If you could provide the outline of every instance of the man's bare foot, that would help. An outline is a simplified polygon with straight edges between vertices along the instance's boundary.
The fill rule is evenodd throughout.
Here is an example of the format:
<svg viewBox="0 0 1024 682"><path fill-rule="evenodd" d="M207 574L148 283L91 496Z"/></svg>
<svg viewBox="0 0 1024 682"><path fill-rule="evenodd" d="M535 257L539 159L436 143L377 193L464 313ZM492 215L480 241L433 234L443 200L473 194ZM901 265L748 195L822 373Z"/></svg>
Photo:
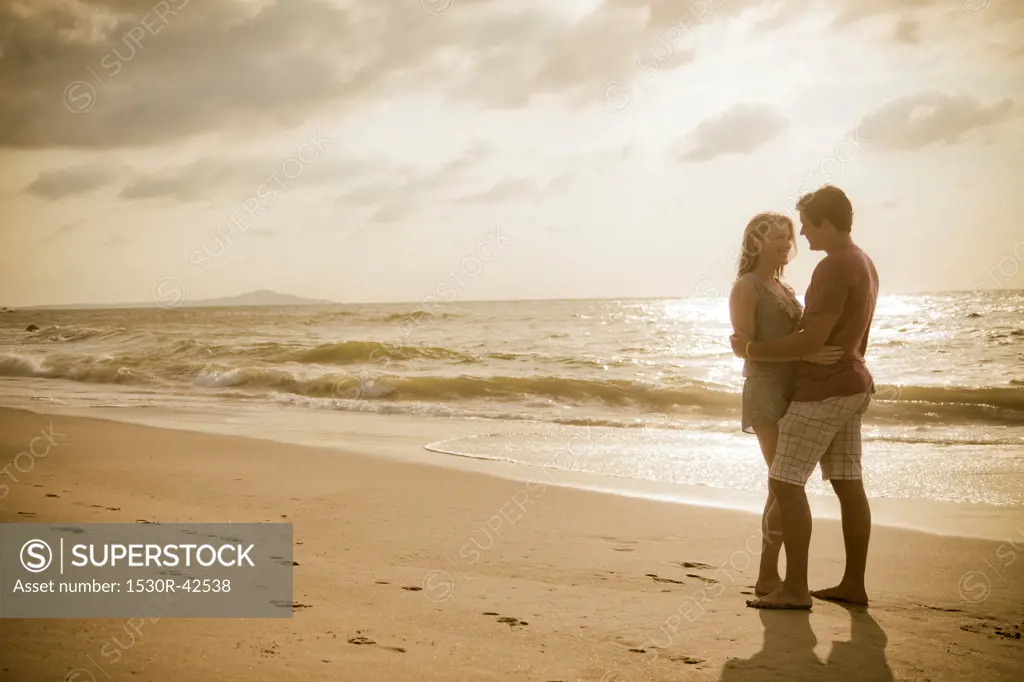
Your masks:
<svg viewBox="0 0 1024 682"><path fill-rule="evenodd" d="M748 607L762 609L777 609L810 610L813 602L809 593L797 594L789 591L785 587L763 597L746 601Z"/></svg>
<svg viewBox="0 0 1024 682"><path fill-rule="evenodd" d="M783 581L778 575L773 577L763 578L759 577L755 585L754 594L758 597L766 596L782 589L783 585Z"/></svg>
<svg viewBox="0 0 1024 682"><path fill-rule="evenodd" d="M841 584L834 587L820 590L810 591L812 596L823 600L864 606L868 605L868 598L866 592L863 588L851 588Z"/></svg>

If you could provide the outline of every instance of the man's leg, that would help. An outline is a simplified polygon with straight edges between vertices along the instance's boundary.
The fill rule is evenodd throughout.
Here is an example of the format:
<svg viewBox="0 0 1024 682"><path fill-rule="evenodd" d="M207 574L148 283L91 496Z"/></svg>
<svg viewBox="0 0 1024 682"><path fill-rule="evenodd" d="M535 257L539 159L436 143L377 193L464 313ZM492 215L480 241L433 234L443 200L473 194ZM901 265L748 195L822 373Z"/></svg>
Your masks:
<svg viewBox="0 0 1024 682"><path fill-rule="evenodd" d="M771 594L747 602L748 606L756 608L789 609L809 609L813 601L807 587L808 555L812 522L804 486L843 423L835 418L842 412L835 398L821 402L794 402L779 423L779 435L777 452L771 467L769 484L779 507L787 558L786 577L782 588Z"/></svg>
<svg viewBox="0 0 1024 682"><path fill-rule="evenodd" d="M865 394L863 404L838 432L834 441L821 463L823 475L829 480L840 501L846 560L844 575L839 585L827 589L813 591L813 596L824 599L866 605L868 601L865 584L866 565L871 529L871 510L862 479L862 441L861 434L862 416L871 399Z"/></svg>
<svg viewBox="0 0 1024 682"><path fill-rule="evenodd" d="M871 530L871 510L862 480L832 480L832 485L840 501L843 533L846 555L846 563L844 575L840 584L834 587L812 592L813 596L823 599L865 605L868 601L865 584L866 563ZM791 551L787 535L787 557Z"/></svg>

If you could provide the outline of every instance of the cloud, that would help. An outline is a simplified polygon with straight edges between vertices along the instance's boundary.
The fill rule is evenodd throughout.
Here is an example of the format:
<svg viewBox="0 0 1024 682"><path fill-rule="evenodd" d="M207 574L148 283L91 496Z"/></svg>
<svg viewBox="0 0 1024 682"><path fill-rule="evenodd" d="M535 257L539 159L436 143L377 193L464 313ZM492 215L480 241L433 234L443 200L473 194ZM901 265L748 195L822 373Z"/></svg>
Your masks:
<svg viewBox="0 0 1024 682"><path fill-rule="evenodd" d="M920 23L906 18L901 18L897 23L894 29L893 38L897 43L911 45L915 45L919 43L920 39Z"/></svg>
<svg viewBox="0 0 1024 682"><path fill-rule="evenodd" d="M930 11L940 7L940 0L856 0L852 2L832 2L826 3L836 11L833 26L840 28L847 28L859 23L881 16L898 15L914 12Z"/></svg>
<svg viewBox="0 0 1024 682"><path fill-rule="evenodd" d="M79 165L70 167L40 172L37 178L25 189L30 193L43 199L56 200L75 195L89 192L109 184L116 180L119 175L119 171L112 167L97 165Z"/></svg>
<svg viewBox="0 0 1024 682"><path fill-rule="evenodd" d="M658 0L659 21L644 4L605 3L581 18L571 18L541 2L511 9L503 3L460 0L443 17L429 15L418 2L291 0L152 1L148 0L39 0L31 4L0 0L0 26L10 26L11 35L0 75L0 146L23 148L60 147L91 148L153 146L217 130L226 138L245 139L266 130L302 125L332 106L347 111L395 92L440 91L452 99L492 107L520 107L539 94L577 105L595 106L603 83L636 74L638 55L656 46L683 13ZM684 64L690 55L681 45L670 65Z"/></svg>
<svg viewBox="0 0 1024 682"><path fill-rule="evenodd" d="M374 206L384 209L399 197L410 206L419 201L438 201L447 191L460 185L466 172L492 156L493 150L488 144L477 143L435 168L424 169L390 166L380 168L373 179L368 180L341 195L337 200L340 205L360 208ZM399 210L393 208L383 212L384 217L396 216Z"/></svg>
<svg viewBox="0 0 1024 682"><path fill-rule="evenodd" d="M970 96L957 96L931 91L925 91L892 100L862 119L857 129L866 138L872 140L872 147L889 150L917 150L932 144L954 144L960 141L972 131L981 129L1008 119L1015 114L1015 103L1008 98L987 106Z"/></svg>
<svg viewBox="0 0 1024 682"><path fill-rule="evenodd" d="M981 14L991 22L1004 27L1008 27L1020 22L1024 22L1024 4L1016 0L992 0L992 2L984 7ZM977 5L977 0L973 1Z"/></svg>
<svg viewBox="0 0 1024 682"><path fill-rule="evenodd" d="M788 119L769 104L742 103L733 106L722 113L700 123L682 142L682 150L677 157L683 161L707 161L723 155L752 153L783 133L789 125Z"/></svg>
<svg viewBox="0 0 1024 682"><path fill-rule="evenodd" d="M0 118L0 145L20 147L70 146L89 147L152 145L216 129L239 137L258 130L299 124L326 103L353 99L384 88L390 80L415 72L444 39L443 25L417 5L404 8L395 3L340 7L324 0L250 2L243 0L200 1L82 0L74 4L43 0L34 11L15 11L8 1L0 5L0 24L13 24L13 50L0 74L0 96L6 103ZM157 18L151 10L158 3L166 10Z"/></svg>
<svg viewBox="0 0 1024 682"><path fill-rule="evenodd" d="M316 159L308 164L293 161L286 167L285 162L292 157L257 156L229 159L200 159L186 165L154 172L139 173L121 192L121 198L130 200L169 199L184 203L200 201L234 194L240 197L254 194L262 184L268 189L287 189L339 183L374 172L375 166L369 161L339 157Z"/></svg>
<svg viewBox="0 0 1024 682"><path fill-rule="evenodd" d="M138 174L133 181L124 188L120 194L121 198L129 200L141 200L163 198L172 199L182 202L191 202L214 196L225 190L238 189L243 185L253 189L260 183L254 182L252 174L254 167L260 167L256 160L212 160L204 159L195 161L187 165L165 170Z"/></svg>
<svg viewBox="0 0 1024 682"><path fill-rule="evenodd" d="M547 193L555 191L565 191L572 183L571 175L563 175L544 183L528 178L505 178L492 185L487 191L461 196L454 200L458 203L475 204L497 203L521 197L529 197L536 199Z"/></svg>
<svg viewBox="0 0 1024 682"><path fill-rule="evenodd" d="M456 201L462 203L473 203L477 204L488 203L495 203L533 193L538 193L542 188L533 180L521 178L506 178L496 183L489 189L483 192L459 197Z"/></svg>
<svg viewBox="0 0 1024 682"><path fill-rule="evenodd" d="M81 218L70 223L65 224L59 227L46 237L45 242L50 243L64 239L70 234L79 229L86 222L86 218Z"/></svg>
<svg viewBox="0 0 1024 682"><path fill-rule="evenodd" d="M396 222L413 213L416 207L413 203L403 199L400 199L392 201L386 202L375 211L370 217L370 221L374 223L389 223Z"/></svg>
<svg viewBox="0 0 1024 682"><path fill-rule="evenodd" d="M771 7L771 13L765 18L755 24L754 29L757 32L770 32L781 29L799 20L808 16L807 9L807 2L791 2L789 3L780 3L776 4Z"/></svg>
<svg viewBox="0 0 1024 682"><path fill-rule="evenodd" d="M886 24L894 25L888 41L903 45L919 45L921 27L931 27L946 35L970 34L977 30L983 30L989 43L1000 44L1003 39L1016 40L1020 34L1018 23L1024 21L1024 3L1017 0L889 0L727 0L734 9L734 16L751 9L761 10L753 25L753 33L771 33L807 20L817 23L822 15L828 18L828 30L838 33L853 33L861 31L861 37L877 35L876 30ZM658 2L662 0L631 0L637 2Z"/></svg>

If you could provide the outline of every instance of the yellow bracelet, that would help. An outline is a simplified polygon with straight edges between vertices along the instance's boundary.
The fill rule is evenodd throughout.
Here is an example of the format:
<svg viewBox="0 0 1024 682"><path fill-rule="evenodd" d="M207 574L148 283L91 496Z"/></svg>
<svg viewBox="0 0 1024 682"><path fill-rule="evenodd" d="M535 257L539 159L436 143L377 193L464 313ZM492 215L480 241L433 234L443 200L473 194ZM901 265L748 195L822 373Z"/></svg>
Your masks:
<svg viewBox="0 0 1024 682"><path fill-rule="evenodd" d="M747 359L752 359L749 352L749 348L752 342L753 341L748 341L745 346L745 349L744 354Z"/></svg>

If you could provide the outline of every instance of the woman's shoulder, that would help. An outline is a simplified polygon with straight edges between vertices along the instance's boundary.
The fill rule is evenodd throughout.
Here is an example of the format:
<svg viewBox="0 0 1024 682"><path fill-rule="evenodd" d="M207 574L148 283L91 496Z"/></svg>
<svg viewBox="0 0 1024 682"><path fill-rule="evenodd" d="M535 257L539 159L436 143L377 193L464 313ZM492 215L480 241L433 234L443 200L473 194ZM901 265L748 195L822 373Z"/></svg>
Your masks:
<svg viewBox="0 0 1024 682"><path fill-rule="evenodd" d="M757 278L750 273L747 273L738 277L733 283L731 291L733 296L737 295L752 296L759 296L759 289L757 285Z"/></svg>
<svg viewBox="0 0 1024 682"><path fill-rule="evenodd" d="M752 273L748 272L738 277L734 282L733 287L742 287L757 288L759 281L758 277Z"/></svg>

